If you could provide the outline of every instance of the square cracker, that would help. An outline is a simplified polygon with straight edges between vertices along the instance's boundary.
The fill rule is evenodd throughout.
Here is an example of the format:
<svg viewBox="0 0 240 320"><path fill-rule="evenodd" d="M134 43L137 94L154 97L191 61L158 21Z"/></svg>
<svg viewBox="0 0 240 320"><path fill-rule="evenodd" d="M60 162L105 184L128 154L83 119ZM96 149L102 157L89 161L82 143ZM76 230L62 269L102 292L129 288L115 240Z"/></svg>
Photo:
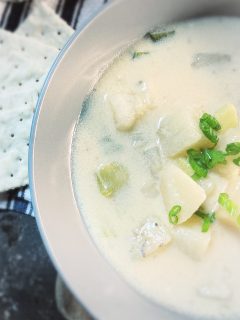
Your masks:
<svg viewBox="0 0 240 320"><path fill-rule="evenodd" d="M50 45L56 48L61 49L66 42L73 33L73 29L62 19L48 6L43 2L38 0L33 3L31 11L29 15L26 19L19 27L16 32L17 34L22 35L28 37L33 37L37 39L43 43Z"/></svg>
<svg viewBox="0 0 240 320"><path fill-rule="evenodd" d="M2 30L0 30L0 119L0 192L1 192L28 184L28 145L32 119L33 114L39 92L41 89L45 76L57 54L59 50L41 43L37 40L18 35Z"/></svg>

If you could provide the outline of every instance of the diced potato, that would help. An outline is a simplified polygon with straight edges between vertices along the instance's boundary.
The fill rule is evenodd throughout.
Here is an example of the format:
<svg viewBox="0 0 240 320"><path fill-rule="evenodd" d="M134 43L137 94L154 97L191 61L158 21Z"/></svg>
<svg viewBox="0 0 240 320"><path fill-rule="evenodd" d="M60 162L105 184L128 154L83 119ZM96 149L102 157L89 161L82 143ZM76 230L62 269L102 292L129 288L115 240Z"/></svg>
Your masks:
<svg viewBox="0 0 240 320"><path fill-rule="evenodd" d="M204 137L199 127L199 115L192 114L189 110L182 110L171 115L167 116L161 121L158 133L163 149L167 156L172 157L180 156L185 155L187 150L191 148L206 148L214 146L208 139Z"/></svg>
<svg viewBox="0 0 240 320"><path fill-rule="evenodd" d="M215 116L221 125L222 129L221 130L222 133L224 133L231 128L235 128L237 127L239 123L237 110L235 106L232 104L227 104L218 111L216 112Z"/></svg>
<svg viewBox="0 0 240 320"><path fill-rule="evenodd" d="M226 165L219 165L214 168L214 172L215 172L221 176L229 181L235 177L239 175L240 171L240 168L235 164L233 162L234 157L228 157L228 161Z"/></svg>
<svg viewBox="0 0 240 320"><path fill-rule="evenodd" d="M182 223L189 219L198 209L206 199L206 195L203 189L190 177L179 168L173 164L169 163L164 168L161 173L160 178L160 187L164 202L167 212L171 210L173 206L178 205L182 207L179 217L178 223Z"/></svg>
<svg viewBox="0 0 240 320"><path fill-rule="evenodd" d="M228 185L228 181L222 177L212 172L210 173L209 173L207 178L203 179L198 182L203 189L205 190L207 197L205 201L202 205L203 210L209 213L214 212L218 210L219 206L218 202L219 194L225 192L225 189L226 191Z"/></svg>
<svg viewBox="0 0 240 320"><path fill-rule="evenodd" d="M217 219L224 223L232 226L235 227L240 230L240 223L239 225L240 219L240 191L239 176L236 177L230 182L227 189L226 188L226 193L228 194L230 199L234 201L235 204L239 206L239 212L238 212L234 215L232 215L225 210L227 209L225 209L220 206L218 211L217 212Z"/></svg>
<svg viewBox="0 0 240 320"><path fill-rule="evenodd" d="M210 243L211 237L211 231L205 232L201 232L202 221L199 217L193 216L190 220L179 226L174 227L171 231L173 239L175 243L181 251L188 255L192 258L198 260L204 257Z"/></svg>
<svg viewBox="0 0 240 320"><path fill-rule="evenodd" d="M195 172L194 171L189 163L188 159L184 157L179 157L181 158L176 159L176 163L180 169L184 171L187 175L191 177L192 176L193 176Z"/></svg>
<svg viewBox="0 0 240 320"><path fill-rule="evenodd" d="M113 116L117 129L121 131L126 131L131 130L139 118L141 118L148 110L154 108L150 103L149 99L137 94L129 93L130 94L124 93L119 93L117 94L113 94L107 98L113 113Z"/></svg>

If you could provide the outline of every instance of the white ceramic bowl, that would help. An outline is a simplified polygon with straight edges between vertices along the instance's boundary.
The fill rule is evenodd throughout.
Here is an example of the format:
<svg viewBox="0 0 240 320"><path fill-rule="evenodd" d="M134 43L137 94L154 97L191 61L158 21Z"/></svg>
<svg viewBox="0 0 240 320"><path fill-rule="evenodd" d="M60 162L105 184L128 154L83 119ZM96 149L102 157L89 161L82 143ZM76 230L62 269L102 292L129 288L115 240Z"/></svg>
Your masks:
<svg viewBox="0 0 240 320"><path fill-rule="evenodd" d="M30 173L32 197L39 227L47 249L58 271L75 295L98 320L162 320L187 319L187 317L176 314L152 303L132 289L115 271L103 257L94 244L86 228L75 201L71 180L70 158L72 137L75 125L79 115L83 99L96 80L100 71L113 57L120 49L156 25L201 15L238 15L240 11L240 0L115 0L109 5L82 29L75 33L62 51L51 69L41 94L34 120L31 137L30 154Z"/></svg>

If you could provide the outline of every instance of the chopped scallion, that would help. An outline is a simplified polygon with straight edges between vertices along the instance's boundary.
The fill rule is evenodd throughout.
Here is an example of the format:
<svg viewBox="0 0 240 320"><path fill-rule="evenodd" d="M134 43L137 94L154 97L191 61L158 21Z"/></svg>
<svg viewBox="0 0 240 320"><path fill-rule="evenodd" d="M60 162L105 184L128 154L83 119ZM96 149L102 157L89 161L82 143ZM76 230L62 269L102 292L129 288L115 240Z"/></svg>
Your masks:
<svg viewBox="0 0 240 320"><path fill-rule="evenodd" d="M180 213L182 208L181 207L180 205L176 205L170 210L169 215L169 222L172 224L176 225L178 223L179 219L179 213Z"/></svg>
<svg viewBox="0 0 240 320"><path fill-rule="evenodd" d="M146 37L151 39L153 42L157 42L161 40L170 36L173 36L175 34L175 30L170 30L172 31L164 31L160 32L158 31L148 32L146 35Z"/></svg>
<svg viewBox="0 0 240 320"><path fill-rule="evenodd" d="M238 206L237 205L234 201L230 199L229 195L226 193L221 193L219 196L218 203L232 216L236 216L239 210Z"/></svg>
<svg viewBox="0 0 240 320"><path fill-rule="evenodd" d="M215 212L214 212L210 214L208 214L204 212L199 210L195 214L202 219L203 219L202 230L203 233L208 232L209 229L212 223L213 224L215 222L216 218Z"/></svg>
<svg viewBox="0 0 240 320"><path fill-rule="evenodd" d="M148 55L150 53L146 51L135 51L132 56L133 59L135 59L145 55Z"/></svg>
<svg viewBox="0 0 240 320"><path fill-rule="evenodd" d="M200 119L199 126L204 135L213 143L216 145L218 143L219 139L217 133L221 128L221 126L217 119L211 115L206 113L204 113L202 117Z"/></svg>
<svg viewBox="0 0 240 320"><path fill-rule="evenodd" d="M240 157L237 158L233 160L233 161L235 165L240 166Z"/></svg>
<svg viewBox="0 0 240 320"><path fill-rule="evenodd" d="M227 145L226 150L227 154L230 155L238 155L240 152L240 142L234 142L236 143L231 143Z"/></svg>

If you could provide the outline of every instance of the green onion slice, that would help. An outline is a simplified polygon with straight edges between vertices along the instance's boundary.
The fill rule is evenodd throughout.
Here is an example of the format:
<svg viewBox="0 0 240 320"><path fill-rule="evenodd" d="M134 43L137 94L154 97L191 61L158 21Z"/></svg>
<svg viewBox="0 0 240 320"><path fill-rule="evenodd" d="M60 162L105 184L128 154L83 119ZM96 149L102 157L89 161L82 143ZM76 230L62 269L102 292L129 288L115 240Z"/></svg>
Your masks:
<svg viewBox="0 0 240 320"><path fill-rule="evenodd" d="M231 143L227 145L226 150L227 154L230 155L238 155L240 152L240 142L234 142L236 143Z"/></svg>
<svg viewBox="0 0 240 320"><path fill-rule="evenodd" d="M173 36L175 34L175 30L170 30L172 31L167 31L157 32L159 31L148 32L145 37L150 38L153 42L157 42L161 40L170 36Z"/></svg>
<svg viewBox="0 0 240 320"><path fill-rule="evenodd" d="M145 55L148 55L150 53L146 51L135 51L132 56L133 59L135 59Z"/></svg>
<svg viewBox="0 0 240 320"><path fill-rule="evenodd" d="M213 143L216 145L218 143L219 139L217 133L221 128L221 126L217 119L211 115L206 113L204 113L202 117L200 119L199 126L204 135Z"/></svg>
<svg viewBox="0 0 240 320"><path fill-rule="evenodd" d="M235 216L238 214L239 209L237 205L234 201L230 199L229 195L226 193L221 193L219 196L218 202L230 215L234 217Z"/></svg>
<svg viewBox="0 0 240 320"><path fill-rule="evenodd" d="M233 161L235 165L240 166L240 157L237 158L233 160Z"/></svg>
<svg viewBox="0 0 240 320"><path fill-rule="evenodd" d="M216 215L215 212L214 212L210 214L208 214L202 211L198 210L195 214L202 219L203 219L202 229L202 233L203 232L205 233L208 232L211 225L212 224L214 223L216 219Z"/></svg>
<svg viewBox="0 0 240 320"><path fill-rule="evenodd" d="M179 205L175 205L169 212L169 222L172 224L176 225L178 223L179 219L179 214L181 211L182 207Z"/></svg>

